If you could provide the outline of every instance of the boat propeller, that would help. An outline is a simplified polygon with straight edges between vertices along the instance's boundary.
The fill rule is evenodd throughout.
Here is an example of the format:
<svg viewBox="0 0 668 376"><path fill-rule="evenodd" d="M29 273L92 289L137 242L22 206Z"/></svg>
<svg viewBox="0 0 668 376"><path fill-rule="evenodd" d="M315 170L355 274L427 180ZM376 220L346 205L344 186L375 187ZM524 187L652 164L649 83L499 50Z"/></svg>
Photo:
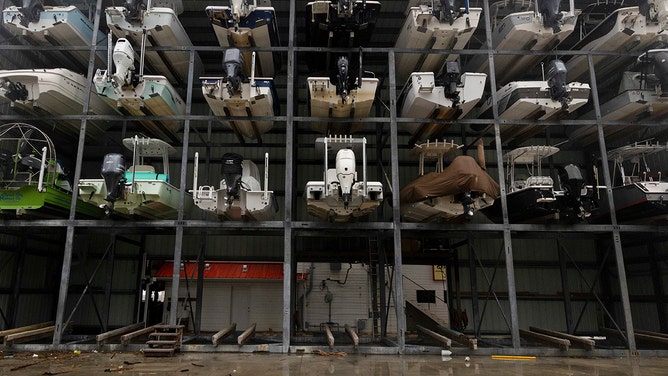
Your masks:
<svg viewBox="0 0 668 376"><path fill-rule="evenodd" d="M43 3L39 0L24 0L20 11L23 16L20 21L21 25L28 27L29 22L36 22L40 19L40 15L44 10Z"/></svg>

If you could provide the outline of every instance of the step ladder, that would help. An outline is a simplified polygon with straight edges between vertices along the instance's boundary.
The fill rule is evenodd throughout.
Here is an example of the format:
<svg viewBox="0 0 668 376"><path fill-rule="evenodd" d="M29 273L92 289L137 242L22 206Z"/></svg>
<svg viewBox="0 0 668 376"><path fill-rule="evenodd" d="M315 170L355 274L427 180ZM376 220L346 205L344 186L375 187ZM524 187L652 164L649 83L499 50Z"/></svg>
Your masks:
<svg viewBox="0 0 668 376"><path fill-rule="evenodd" d="M155 332L149 334L149 339L146 343L147 347L141 350L144 355L150 357L173 356L175 352L179 351L182 343L183 329L185 325L154 325Z"/></svg>

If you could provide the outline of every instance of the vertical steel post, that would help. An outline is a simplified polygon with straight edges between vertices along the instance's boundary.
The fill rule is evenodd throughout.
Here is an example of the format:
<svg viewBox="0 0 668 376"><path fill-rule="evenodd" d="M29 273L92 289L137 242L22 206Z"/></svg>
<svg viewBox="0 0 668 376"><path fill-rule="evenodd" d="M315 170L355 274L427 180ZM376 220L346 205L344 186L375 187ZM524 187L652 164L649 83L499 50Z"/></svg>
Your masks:
<svg viewBox="0 0 668 376"><path fill-rule="evenodd" d="M570 296L570 290L568 278L567 267L565 252L559 239L557 239L557 249L560 271L562 288L563 294L566 324L566 329L569 334L574 334L572 306Z"/></svg>
<svg viewBox="0 0 668 376"><path fill-rule="evenodd" d="M469 275L471 290L471 301L473 321L473 333L479 333L480 321L480 311L478 297L477 270L476 263L475 261L476 257L474 248L472 244L472 236L471 232L468 232L467 235L469 269Z"/></svg>
<svg viewBox="0 0 668 376"><path fill-rule="evenodd" d="M115 259L116 241L116 234L112 232L111 237L111 242L112 242L109 256L108 260L106 264L106 278L104 294L105 292L105 298L103 312L103 332L109 331L108 330L111 308L111 299L113 280L113 275ZM148 290L147 292L147 299L148 297Z"/></svg>

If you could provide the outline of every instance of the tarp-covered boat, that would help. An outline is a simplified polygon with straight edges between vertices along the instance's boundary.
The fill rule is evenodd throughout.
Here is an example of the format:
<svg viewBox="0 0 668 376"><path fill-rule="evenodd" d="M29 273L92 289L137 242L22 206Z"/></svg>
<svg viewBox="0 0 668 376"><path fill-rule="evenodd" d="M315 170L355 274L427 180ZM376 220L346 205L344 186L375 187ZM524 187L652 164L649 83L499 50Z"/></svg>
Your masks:
<svg viewBox="0 0 668 376"><path fill-rule="evenodd" d="M23 123L11 123L0 126L0 215L8 217L51 218L68 218L72 201L72 184L65 174L57 156L55 146L49 137L37 128L31 125ZM103 218L104 212L95 205L79 200L76 203L76 217L81 218Z"/></svg>
<svg viewBox="0 0 668 376"><path fill-rule="evenodd" d="M443 159L446 154L454 153L460 146L453 143L441 142L428 142L416 146L413 151L420 158L420 177L401 189L400 196L402 218L407 221L416 222L450 221L455 222L463 222L471 219L475 212L491 205L500 193L499 185L484 170L474 158L464 155L455 157L449 165L445 168ZM424 160L433 158L437 160L436 171L424 174Z"/></svg>
<svg viewBox="0 0 668 376"><path fill-rule="evenodd" d="M221 5L209 6L205 9L217 38L219 44L223 47L275 47L280 45L278 28L275 11L271 4L270 0L230 0L230 6ZM258 63L255 67L255 75L265 77L274 77L276 70L281 66L280 54L267 51L257 51L257 57ZM244 60L251 61L251 51L244 51ZM251 77L250 66L245 66L245 75Z"/></svg>
<svg viewBox="0 0 668 376"><path fill-rule="evenodd" d="M260 184L260 175L257 165L253 162L236 153L225 153L222 158L221 171L223 178L220 182L219 187L211 186L198 186L198 166L199 156L196 152L195 157L193 190L192 191L194 203L201 209L214 213L222 220L253 220L258 221L271 219L278 211L278 204L274 195L273 191L268 190L268 153L265 153L264 190Z"/></svg>
<svg viewBox="0 0 668 376"><path fill-rule="evenodd" d="M168 155L175 152L174 148L162 140L134 136L136 137L123 139L124 146L132 152L132 165L126 169L125 160L122 154L112 153L105 155L101 169L102 179L81 179L78 186L81 199L87 202L93 203L104 209L108 215L117 215L123 217L150 219L176 219L178 215L180 193L180 189L170 184L169 165ZM188 217L194 200L186 193L184 204L184 217ZM157 159L162 161L162 171L158 170L148 162Z"/></svg>
<svg viewBox="0 0 668 376"><path fill-rule="evenodd" d="M322 151L324 163L324 181L310 181L306 183L305 192L308 212L318 218L332 222L349 222L371 213L383 202L383 190L382 183L377 181L368 181L367 177L366 154L366 139L341 136L328 137L316 139L316 148ZM362 174L361 180L358 176L356 168L356 157L361 159ZM335 156L334 168L329 168L330 156Z"/></svg>

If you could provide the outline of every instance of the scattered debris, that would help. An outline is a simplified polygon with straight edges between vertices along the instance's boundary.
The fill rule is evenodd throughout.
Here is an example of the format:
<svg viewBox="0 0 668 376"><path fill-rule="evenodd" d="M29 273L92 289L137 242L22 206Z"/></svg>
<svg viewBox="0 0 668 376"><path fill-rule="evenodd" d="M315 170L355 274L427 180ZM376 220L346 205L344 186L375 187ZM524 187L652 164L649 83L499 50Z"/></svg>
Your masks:
<svg viewBox="0 0 668 376"><path fill-rule="evenodd" d="M338 357L341 358L347 356L347 353L343 352L330 352L317 349L312 352L317 355L328 356Z"/></svg>
<svg viewBox="0 0 668 376"><path fill-rule="evenodd" d="M200 367L204 367L204 365L199 364L192 362L190 363L194 366Z"/></svg>

